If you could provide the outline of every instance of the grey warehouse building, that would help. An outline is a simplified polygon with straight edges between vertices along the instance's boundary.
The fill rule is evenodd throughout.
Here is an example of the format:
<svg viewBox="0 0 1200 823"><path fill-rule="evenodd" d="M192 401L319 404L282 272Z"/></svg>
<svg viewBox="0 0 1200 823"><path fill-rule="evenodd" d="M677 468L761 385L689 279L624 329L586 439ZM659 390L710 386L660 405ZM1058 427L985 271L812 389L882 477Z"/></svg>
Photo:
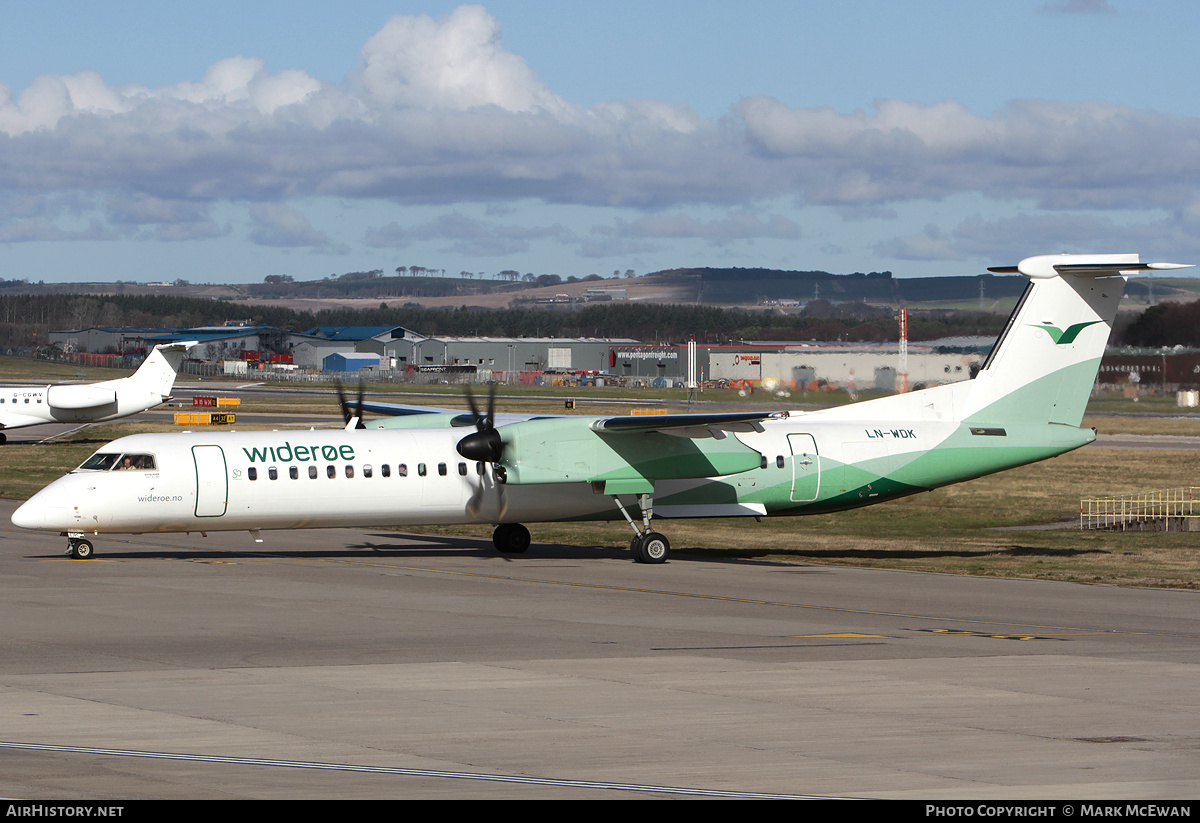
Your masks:
<svg viewBox="0 0 1200 823"><path fill-rule="evenodd" d="M458 371L515 373L526 372L580 372L607 371L609 367L609 352L614 345L631 345L637 342L629 339L523 337L427 337L408 332L404 338L388 341L385 345L385 355L393 360L397 369L408 368L423 370L449 369Z"/></svg>

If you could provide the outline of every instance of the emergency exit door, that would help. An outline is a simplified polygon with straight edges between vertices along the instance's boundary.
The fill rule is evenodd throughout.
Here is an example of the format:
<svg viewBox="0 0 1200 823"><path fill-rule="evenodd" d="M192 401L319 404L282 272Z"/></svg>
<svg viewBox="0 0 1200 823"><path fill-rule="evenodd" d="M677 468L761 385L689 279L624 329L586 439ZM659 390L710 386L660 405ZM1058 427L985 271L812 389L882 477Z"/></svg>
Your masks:
<svg viewBox="0 0 1200 823"><path fill-rule="evenodd" d="M814 437L810 434L788 434L788 440L792 455L793 480L790 499L795 502L808 502L818 499L820 488L820 460Z"/></svg>

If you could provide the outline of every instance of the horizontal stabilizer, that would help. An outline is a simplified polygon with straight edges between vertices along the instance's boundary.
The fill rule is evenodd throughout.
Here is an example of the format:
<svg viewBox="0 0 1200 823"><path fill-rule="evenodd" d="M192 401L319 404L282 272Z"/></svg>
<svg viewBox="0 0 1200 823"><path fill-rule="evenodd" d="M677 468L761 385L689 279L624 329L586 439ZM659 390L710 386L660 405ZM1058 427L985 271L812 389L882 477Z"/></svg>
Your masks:
<svg viewBox="0 0 1200 823"><path fill-rule="evenodd" d="M110 385L100 384L65 384L51 386L47 389L46 402L51 408L71 411L97 408L117 404L117 392Z"/></svg>
<svg viewBox="0 0 1200 823"><path fill-rule="evenodd" d="M1106 254L1102 255L1076 254L1034 256L1023 260L1015 266L991 267L988 272L1009 274L1018 273L1034 279L1042 279L1065 275L1085 277L1105 277L1129 275L1142 271L1153 271L1172 270L1191 267L1191 264L1157 263L1141 263L1138 254Z"/></svg>

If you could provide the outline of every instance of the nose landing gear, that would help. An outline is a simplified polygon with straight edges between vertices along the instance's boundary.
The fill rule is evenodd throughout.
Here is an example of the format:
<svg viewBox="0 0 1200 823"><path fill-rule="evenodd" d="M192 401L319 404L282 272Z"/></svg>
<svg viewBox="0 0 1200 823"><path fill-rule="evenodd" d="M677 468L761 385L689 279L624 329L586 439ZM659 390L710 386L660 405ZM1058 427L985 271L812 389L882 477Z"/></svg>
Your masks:
<svg viewBox="0 0 1200 823"><path fill-rule="evenodd" d="M91 542L81 537L73 536L69 536L68 542L68 546L66 554L73 559L91 559L94 553L94 548Z"/></svg>

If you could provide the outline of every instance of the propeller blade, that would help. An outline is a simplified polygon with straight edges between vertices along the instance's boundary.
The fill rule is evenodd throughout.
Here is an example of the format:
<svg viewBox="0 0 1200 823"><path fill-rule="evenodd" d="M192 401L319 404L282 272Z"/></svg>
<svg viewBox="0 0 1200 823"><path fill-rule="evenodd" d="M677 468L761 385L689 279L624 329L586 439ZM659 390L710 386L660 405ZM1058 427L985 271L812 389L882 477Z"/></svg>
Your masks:
<svg viewBox="0 0 1200 823"><path fill-rule="evenodd" d="M365 383L359 380L356 403L351 404L347 399L343 384L340 379L335 381L336 391L340 408L342 412L344 423L348 424L354 419L356 429L366 429L365 424L362 419L363 413L362 409L365 398Z"/></svg>
<svg viewBox="0 0 1200 823"><path fill-rule="evenodd" d="M480 413L472 392L468 385L466 389L466 397L471 414L477 431L483 431L481 424L483 419Z"/></svg>
<svg viewBox="0 0 1200 823"><path fill-rule="evenodd" d="M345 394L341 380L339 379L335 381L336 391L340 408L343 415L344 423L349 423L352 418L346 399Z"/></svg>
<svg viewBox="0 0 1200 823"><path fill-rule="evenodd" d="M466 509L471 518L478 518L482 509L483 487L482 478L479 478L479 482L475 484L471 495L466 504Z"/></svg>
<svg viewBox="0 0 1200 823"><path fill-rule="evenodd" d="M506 517L508 505L506 490L505 486L501 484L497 484L496 488L498 489L500 507L497 519L502 520Z"/></svg>
<svg viewBox="0 0 1200 823"><path fill-rule="evenodd" d="M472 493L466 504L466 510L472 518L479 518L487 499L486 495L489 490L496 492L496 502L497 512L493 515L489 515L488 519L501 520L506 516L508 507L507 495L504 485L498 482L485 468L482 475L475 471L475 480L472 484Z"/></svg>
<svg viewBox="0 0 1200 823"><path fill-rule="evenodd" d="M493 381L489 386L488 402L486 422L486 429L494 429L496 396L497 392L497 384Z"/></svg>
<svg viewBox="0 0 1200 823"><path fill-rule="evenodd" d="M470 460L491 463L499 462L503 452L503 441L494 424L495 418L496 384L492 383L489 388L489 393L486 413L482 413L469 387L466 391L466 396L477 431L466 436L459 441L456 448L460 455Z"/></svg>

